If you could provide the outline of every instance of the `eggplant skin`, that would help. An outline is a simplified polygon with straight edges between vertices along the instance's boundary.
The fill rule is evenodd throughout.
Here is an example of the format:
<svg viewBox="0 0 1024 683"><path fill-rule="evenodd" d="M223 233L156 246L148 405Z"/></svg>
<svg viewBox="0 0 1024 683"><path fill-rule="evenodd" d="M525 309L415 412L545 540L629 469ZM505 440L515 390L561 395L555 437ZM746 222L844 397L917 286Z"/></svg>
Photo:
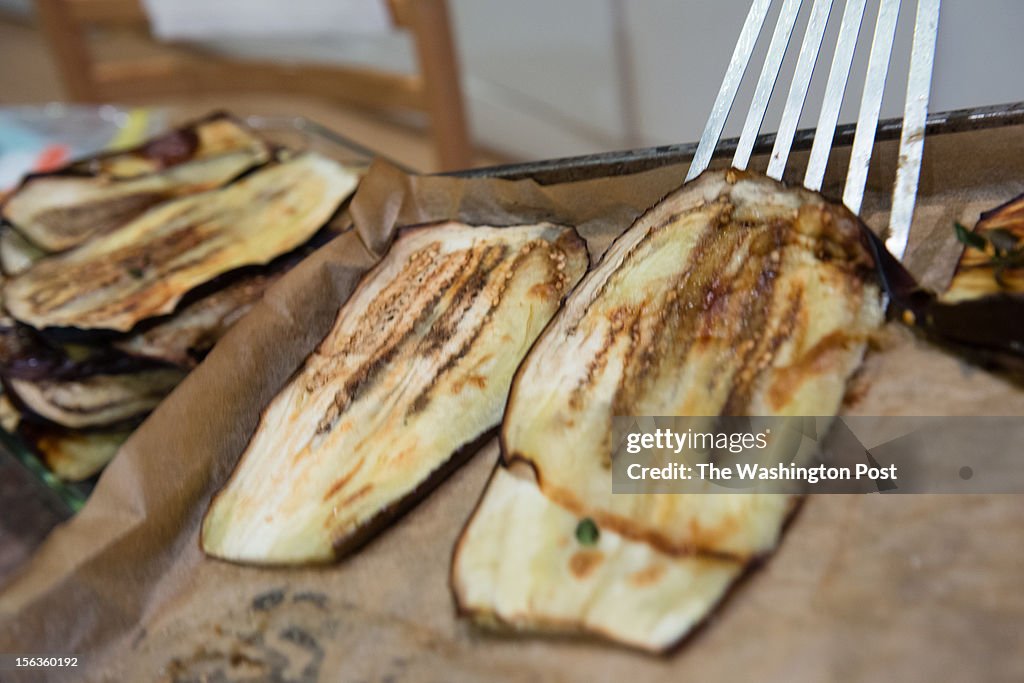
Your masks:
<svg viewBox="0 0 1024 683"><path fill-rule="evenodd" d="M201 546L208 555L237 562L278 565L331 562L366 538L366 531L410 504L463 447L499 423L515 368L587 266L586 246L572 228L544 224L498 228L447 223L405 231L340 310L332 330L268 407L229 481L213 500L202 525Z"/></svg>
<svg viewBox="0 0 1024 683"><path fill-rule="evenodd" d="M1019 296L1024 294L1024 259L1014 266L1005 267L997 279L996 266L991 262L995 255L991 249L983 250L965 247L956 267L952 281L940 300L944 303L955 303L1002 295ZM1018 240L1019 248L1024 248L1024 193L1009 202L983 214L973 231L983 236L990 231L996 229L1010 233Z"/></svg>
<svg viewBox="0 0 1024 683"><path fill-rule="evenodd" d="M602 528L596 543L584 546L575 536L579 517L544 496L536 483L499 466L454 549L450 583L459 613L485 628L530 632L597 635L647 652L662 653L675 645L705 619L744 570L743 562L699 555L674 556Z"/></svg>
<svg viewBox="0 0 1024 683"><path fill-rule="evenodd" d="M871 257L861 241L861 223L847 210L803 189L790 189L767 178L732 170L707 173L666 197L646 213L608 249L600 264L581 282L521 366L514 382L502 431L503 459L508 463L523 461L533 466L544 494L581 517L592 517L600 526L675 554L703 552L744 559L769 553L795 503L789 496L761 494L673 495L611 495L612 416L834 415L840 407L848 378L861 363L869 336L882 323L883 313Z"/></svg>
<svg viewBox="0 0 1024 683"><path fill-rule="evenodd" d="M142 320L170 313L189 291L220 275L245 266L263 265L305 243L325 225L356 186L357 174L326 158L309 152L284 163L266 167L225 188L165 203L114 231L96 237L76 249L44 259L25 272L11 279L5 288L5 303L11 316L38 329L65 328L127 332Z"/></svg>
<svg viewBox="0 0 1024 683"><path fill-rule="evenodd" d="M166 363L127 354L105 345L59 344L50 341L31 328L12 321L11 325L0 324L0 375L6 379L39 380L73 380L96 374L122 374L166 367Z"/></svg>
<svg viewBox="0 0 1024 683"><path fill-rule="evenodd" d="M149 413L185 376L181 370L170 368L160 368L125 374L102 375L98 374L71 380L46 380L32 381L6 377L3 384L13 400L21 409L25 419L75 429L121 424Z"/></svg>
<svg viewBox="0 0 1024 683"><path fill-rule="evenodd" d="M100 176L118 179L127 179L153 173L191 161L217 156L230 152L248 149L267 149L268 145L256 132L234 117L224 112L215 112L198 120L171 130L128 150L109 152L76 160L64 168L46 175L77 175Z"/></svg>
<svg viewBox="0 0 1024 683"><path fill-rule="evenodd" d="M167 320L112 343L113 347L131 357L169 363L179 367L188 368L194 367L224 334L259 301L265 290L281 276L283 272L255 273L239 279L222 288L183 307Z"/></svg>

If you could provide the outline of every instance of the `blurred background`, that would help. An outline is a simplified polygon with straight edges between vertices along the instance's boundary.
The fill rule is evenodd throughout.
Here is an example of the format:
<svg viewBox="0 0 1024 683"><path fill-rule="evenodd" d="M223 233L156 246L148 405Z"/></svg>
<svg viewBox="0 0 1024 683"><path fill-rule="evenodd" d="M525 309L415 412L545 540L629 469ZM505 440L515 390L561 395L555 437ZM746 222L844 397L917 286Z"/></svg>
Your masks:
<svg viewBox="0 0 1024 683"><path fill-rule="evenodd" d="M395 7L376 12L354 7L352 16L321 14L314 28L285 27L271 6L294 6L287 2L205 2L222 8L220 19L199 17L203 3L151 0L0 0L0 105L65 101L76 95L67 72L85 59L67 37L77 27L53 13L111 18L133 4L144 19L122 17L110 27L85 26L98 52L139 66L144 56L175 43L195 58L325 67L311 74L295 71L291 81L224 75L220 93L215 78L182 86L157 67L134 75L122 88L92 98L167 107L178 113L197 114L214 107L241 113L283 113L307 116L413 168L424 171L695 141L701 132L750 0L473 0L423 1L442 10L440 17L394 17ZM931 109L935 111L1024 100L1024 39L1024 2L1016 0L945 0L942 5ZM379 93L373 109L343 96L350 81L331 78L330 69L338 66L409 75L419 73L433 59L434 74L427 77L426 105ZM901 114L915 2L904 0L882 117ZM819 63L801 126L813 126L828 67ZM158 41L140 38L147 22L169 4L177 4L177 15L162 18ZM863 31L851 83L859 83L866 66L870 30ZM785 94L776 93L763 130L774 130ZM825 40L835 42L843 2L835 2ZM848 91L841 121L853 121L860 93ZM228 24L234 7L248 7L235 31ZM864 26L873 26L878 0L868 0ZM781 81L793 69L797 50L791 44ZM802 35L811 4L807 1L794 35ZM416 7L421 0L395 3L383 0L361 2ZM454 70L445 67L445 49L455 56ZM750 92L757 73L748 73L743 86ZM730 121L725 134L737 134L740 121ZM449 125L448 142L436 138L444 125ZM770 31L764 31L759 49L763 54ZM263 20L255 7L271 7ZM461 94L466 118L457 116ZM78 99L89 99L88 90L79 88Z"/></svg>

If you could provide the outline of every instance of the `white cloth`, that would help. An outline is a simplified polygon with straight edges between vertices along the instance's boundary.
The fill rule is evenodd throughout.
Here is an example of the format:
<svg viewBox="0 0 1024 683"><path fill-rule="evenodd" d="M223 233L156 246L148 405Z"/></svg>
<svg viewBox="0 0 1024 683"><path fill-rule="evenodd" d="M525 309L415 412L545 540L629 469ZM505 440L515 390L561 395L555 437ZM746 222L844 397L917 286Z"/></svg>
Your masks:
<svg viewBox="0 0 1024 683"><path fill-rule="evenodd" d="M150 22L152 32L159 38L171 40L211 39L237 37L286 37L332 35L351 33L365 34L387 32L391 25L386 0L143 0Z"/></svg>

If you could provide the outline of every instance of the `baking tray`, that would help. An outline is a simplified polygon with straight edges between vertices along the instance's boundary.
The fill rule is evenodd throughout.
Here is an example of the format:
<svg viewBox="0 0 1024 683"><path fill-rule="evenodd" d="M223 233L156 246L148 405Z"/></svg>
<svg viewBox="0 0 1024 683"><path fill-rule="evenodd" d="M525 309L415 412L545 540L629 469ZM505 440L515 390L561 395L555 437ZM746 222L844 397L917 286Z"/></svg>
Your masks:
<svg viewBox="0 0 1024 683"><path fill-rule="evenodd" d="M495 166L444 174L467 177L496 177L508 179L530 178L542 184L553 184L640 172L668 165L689 162L695 154L698 144L694 142L531 162ZM1013 103L955 110L930 114L926 123L926 137L1024 124L1024 101ZM875 138L876 143L899 139L902 129L902 119L887 119L879 122ZM845 124L837 127L832 148L852 147L856 124ZM792 148L794 152L809 150L815 135L815 129L801 129L796 132ZM755 141L752 156L767 155L773 148L776 135L772 133L759 136ZM719 160L733 156L739 138L720 140L712 158Z"/></svg>
<svg viewBox="0 0 1024 683"><path fill-rule="evenodd" d="M641 172L668 165L688 162L696 152L697 143L686 143L523 163L509 164L452 172L445 174L466 177L492 177L510 179L532 178L543 185ZM377 155L371 150L311 120L301 117L278 117L250 116L245 121L273 142L318 152L350 165L367 166ZM0 430L0 477L5 467L20 467L39 488L39 498L67 518L83 505L94 484L93 480L72 484L58 480L18 438ZM1024 101L1007 104L957 110L932 114L928 116L926 134L930 137L994 128L1024 125ZM889 119L879 122L875 142L882 143L899 139L902 127L901 119ZM852 146L855 126L849 124L837 127L833 145L836 150ZM814 129L802 129L796 133L793 146L794 158L810 148L814 135ZM733 155L738 139L721 140L712 157L720 164ZM755 140L754 157L767 155L774 145L775 134L765 134ZM842 159L833 159L832 168L842 166Z"/></svg>
<svg viewBox="0 0 1024 683"><path fill-rule="evenodd" d="M17 436L0 429L0 482L17 482L18 488L33 487L35 492L19 491L19 500L33 499L57 516L57 521L68 518L80 509L95 485L96 478L74 483L64 482L57 478ZM365 170L378 155L371 150L348 138L317 123L302 117L266 116L249 116L243 120L272 143L297 149L316 152L350 166ZM0 498L0 510L7 508L11 502Z"/></svg>

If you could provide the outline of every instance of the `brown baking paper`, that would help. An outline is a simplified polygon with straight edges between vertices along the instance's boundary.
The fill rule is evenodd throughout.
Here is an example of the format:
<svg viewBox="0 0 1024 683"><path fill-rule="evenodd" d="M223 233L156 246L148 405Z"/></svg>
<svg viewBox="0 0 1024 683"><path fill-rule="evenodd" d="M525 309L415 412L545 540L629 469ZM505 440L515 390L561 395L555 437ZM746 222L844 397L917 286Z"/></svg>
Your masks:
<svg viewBox="0 0 1024 683"><path fill-rule="evenodd" d="M23 572L0 595L0 652L77 654L85 667L66 677L73 680L493 681L718 680L1024 680L1024 593L1018 588L1024 560L1024 499L1016 496L811 496L791 525L777 553L745 578L703 627L667 658L646 655L589 639L497 636L456 619L448 582L451 550L499 455L494 439L393 526L333 567L284 569L248 568L202 557L197 530L210 499L229 474L255 426L260 411L323 336L360 276L383 253L397 226L451 218L498 225L544 220L576 225L596 256L644 209L681 182L685 167L666 167L631 176L547 186L536 183L409 176L378 162L360 187L350 209L356 229L334 240L281 280L127 442L78 516L54 532ZM993 133L956 134L929 141L909 265L928 283L947 280L958 252L950 227L955 218L972 225L979 212L1024 189L1024 159L1006 150L1024 140L1020 128ZM860 414L1024 414L1024 391L1008 381L973 367L890 324L853 384L845 411ZM885 224L885 196L894 148L881 146L865 206L865 217L875 228ZM964 167L980 153L985 161Z"/></svg>

